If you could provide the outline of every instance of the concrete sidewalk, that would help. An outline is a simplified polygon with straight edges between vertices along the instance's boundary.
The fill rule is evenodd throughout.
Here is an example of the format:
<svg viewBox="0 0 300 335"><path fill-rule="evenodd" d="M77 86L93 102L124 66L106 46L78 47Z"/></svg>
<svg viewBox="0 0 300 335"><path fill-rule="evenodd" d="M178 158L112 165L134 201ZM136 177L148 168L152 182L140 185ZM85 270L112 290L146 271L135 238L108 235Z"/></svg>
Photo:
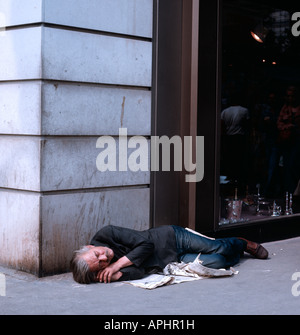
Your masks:
<svg viewBox="0 0 300 335"><path fill-rule="evenodd" d="M0 297L0 315L300 315L300 274L295 275L296 281L291 280L294 273L300 272L300 237L287 240L265 243L270 255L269 260L258 260L246 255L235 268L240 273L232 277L201 280L162 287L151 291L139 288L123 283L80 285L74 282L70 273L40 279L28 274L0 267L0 273L5 274L6 289L5 296Z"/></svg>

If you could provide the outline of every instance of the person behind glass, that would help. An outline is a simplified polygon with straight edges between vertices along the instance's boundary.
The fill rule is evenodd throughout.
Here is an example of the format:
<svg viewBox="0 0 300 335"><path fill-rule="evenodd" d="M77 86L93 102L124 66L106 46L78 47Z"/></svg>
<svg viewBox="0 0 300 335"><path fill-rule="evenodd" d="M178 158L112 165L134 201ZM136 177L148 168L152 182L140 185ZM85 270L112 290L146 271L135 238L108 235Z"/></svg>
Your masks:
<svg viewBox="0 0 300 335"><path fill-rule="evenodd" d="M247 141L247 134L249 130L249 123L250 117L248 109L241 106L241 99L239 93L234 92L231 96L230 101L230 106L222 111L221 116L221 127L223 135L224 145L224 155L223 159L225 166L224 172L230 180L236 180L241 184L245 183L246 175Z"/></svg>
<svg viewBox="0 0 300 335"><path fill-rule="evenodd" d="M279 142L283 158L284 180L285 193L286 192L294 193L300 177L300 109L299 90L294 86L288 86L286 93L286 102L280 112L277 124L279 132Z"/></svg>
<svg viewBox="0 0 300 335"><path fill-rule="evenodd" d="M121 280L123 281L139 279L148 274L152 274L162 270L168 264L174 262L193 262L201 252L200 260L204 266L217 269L222 268L229 268L237 264L245 251L257 258L262 259L268 258L268 251L261 245L242 238L233 238L211 239L193 233L184 228L177 226L161 226L142 231L110 225L104 227L98 231L92 239L90 244L74 252L70 265L74 280L79 283L84 284L88 284L97 282L108 283Z"/></svg>

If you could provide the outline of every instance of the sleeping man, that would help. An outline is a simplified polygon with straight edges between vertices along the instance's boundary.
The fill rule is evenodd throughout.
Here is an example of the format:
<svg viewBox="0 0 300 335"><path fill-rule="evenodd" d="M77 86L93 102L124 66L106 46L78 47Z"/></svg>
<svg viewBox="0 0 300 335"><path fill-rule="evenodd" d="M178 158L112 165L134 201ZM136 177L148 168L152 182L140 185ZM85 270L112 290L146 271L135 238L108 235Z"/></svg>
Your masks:
<svg viewBox="0 0 300 335"><path fill-rule="evenodd" d="M104 227L95 234L90 243L90 244L74 252L70 265L74 280L79 283L86 284L98 282L106 283L139 279L148 274L152 274L162 270L168 264L174 262L193 262L199 254L203 266L216 269L225 268L230 268L239 262L241 256L246 252L259 259L268 259L268 251L260 244L243 239L234 237L217 239L211 239L191 232L184 228L177 226L163 226L141 231L109 225Z"/></svg>

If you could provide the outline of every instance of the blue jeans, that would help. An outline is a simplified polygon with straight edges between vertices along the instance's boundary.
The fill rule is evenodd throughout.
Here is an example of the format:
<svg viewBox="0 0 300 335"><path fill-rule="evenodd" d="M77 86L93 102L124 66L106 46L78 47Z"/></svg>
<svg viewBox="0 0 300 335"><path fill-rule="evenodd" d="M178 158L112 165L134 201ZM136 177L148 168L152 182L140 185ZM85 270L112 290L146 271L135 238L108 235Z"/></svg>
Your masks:
<svg viewBox="0 0 300 335"><path fill-rule="evenodd" d="M175 232L178 261L188 263L193 262L201 252L200 260L202 261L202 265L208 267L217 269L224 268L228 268L238 263L242 254L246 247L246 243L244 241L237 238L225 238L213 240L194 234L183 228L178 226L172 226Z"/></svg>

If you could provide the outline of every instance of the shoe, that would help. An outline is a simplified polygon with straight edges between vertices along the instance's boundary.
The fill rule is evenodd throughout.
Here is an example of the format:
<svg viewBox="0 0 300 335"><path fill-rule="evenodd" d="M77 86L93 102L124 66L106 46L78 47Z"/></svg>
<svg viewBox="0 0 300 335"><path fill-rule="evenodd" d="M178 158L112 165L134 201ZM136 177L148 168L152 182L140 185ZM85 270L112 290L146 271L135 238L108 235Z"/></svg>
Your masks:
<svg viewBox="0 0 300 335"><path fill-rule="evenodd" d="M247 243L245 251L250 254L256 258L261 259L267 259L268 257L268 251L261 245L255 242L249 241L243 238L239 238Z"/></svg>

